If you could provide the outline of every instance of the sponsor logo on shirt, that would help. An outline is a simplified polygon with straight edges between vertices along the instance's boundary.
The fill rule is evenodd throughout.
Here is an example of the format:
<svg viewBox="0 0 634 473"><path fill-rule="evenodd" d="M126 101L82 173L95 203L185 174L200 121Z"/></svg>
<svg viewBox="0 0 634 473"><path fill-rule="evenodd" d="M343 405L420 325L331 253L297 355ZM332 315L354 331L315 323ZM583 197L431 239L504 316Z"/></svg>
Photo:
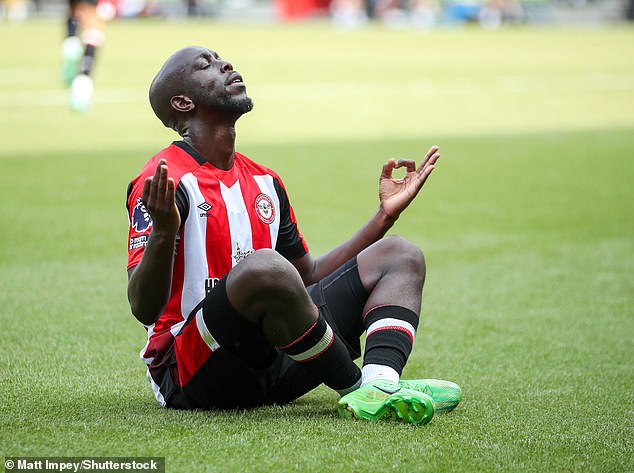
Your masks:
<svg viewBox="0 0 634 473"><path fill-rule="evenodd" d="M261 221L269 225L275 220L275 210L271 198L267 195L261 192L255 199L254 205L256 213Z"/></svg>
<svg viewBox="0 0 634 473"><path fill-rule="evenodd" d="M152 225L152 221L151 217L144 204L141 198L137 198L137 203L134 208L132 213L131 222L131 226L137 233L141 233L147 231Z"/></svg>
<svg viewBox="0 0 634 473"><path fill-rule="evenodd" d="M205 281L205 294L209 294L211 291L216 285L219 282L220 278L206 278Z"/></svg>
<svg viewBox="0 0 634 473"><path fill-rule="evenodd" d="M132 250L140 248L145 247L147 246L148 238L149 240L148 235L143 235L139 236L130 238L129 243L129 250Z"/></svg>

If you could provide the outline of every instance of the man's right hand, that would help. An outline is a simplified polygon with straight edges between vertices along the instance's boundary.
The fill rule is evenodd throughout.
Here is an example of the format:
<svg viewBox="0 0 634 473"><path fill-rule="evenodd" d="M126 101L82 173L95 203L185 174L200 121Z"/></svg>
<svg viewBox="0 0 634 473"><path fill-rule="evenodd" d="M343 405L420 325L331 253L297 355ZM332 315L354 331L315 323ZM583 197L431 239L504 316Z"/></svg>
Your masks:
<svg viewBox="0 0 634 473"><path fill-rule="evenodd" d="M153 177L149 177L145 180L142 195L142 199L153 221L153 226L152 233L162 233L168 235L176 235L180 227L181 221L175 198L175 183L173 178L168 178L168 168L166 159L161 159L158 164L155 173Z"/></svg>

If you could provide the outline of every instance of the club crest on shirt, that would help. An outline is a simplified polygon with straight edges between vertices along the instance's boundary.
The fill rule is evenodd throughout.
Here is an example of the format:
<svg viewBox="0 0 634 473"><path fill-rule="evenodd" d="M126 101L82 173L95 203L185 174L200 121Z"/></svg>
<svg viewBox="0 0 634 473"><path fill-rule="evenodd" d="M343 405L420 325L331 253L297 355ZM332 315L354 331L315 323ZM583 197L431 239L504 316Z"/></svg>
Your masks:
<svg viewBox="0 0 634 473"><path fill-rule="evenodd" d="M137 203L134 208L132 213L131 220L131 227L138 233L144 232L149 229L152 225L152 221L151 217L144 204L141 198L137 198Z"/></svg>
<svg viewBox="0 0 634 473"><path fill-rule="evenodd" d="M275 210L271 199L267 194L261 193L257 196L256 196L254 205L256 213L261 221L269 225L275 220Z"/></svg>

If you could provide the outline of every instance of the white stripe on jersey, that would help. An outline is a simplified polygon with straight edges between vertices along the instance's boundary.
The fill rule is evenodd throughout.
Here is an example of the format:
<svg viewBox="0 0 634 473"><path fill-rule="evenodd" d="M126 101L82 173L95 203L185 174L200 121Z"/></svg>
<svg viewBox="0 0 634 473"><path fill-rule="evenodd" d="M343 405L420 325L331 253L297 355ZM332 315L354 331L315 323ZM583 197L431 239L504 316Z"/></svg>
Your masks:
<svg viewBox="0 0 634 473"><path fill-rule="evenodd" d="M164 407L166 406L166 402L161 392L159 387L154 381L150 374L149 369L148 370L146 376L150 382L156 398L160 405Z"/></svg>
<svg viewBox="0 0 634 473"><path fill-rule="evenodd" d="M190 198L189 212L183 240L181 241L180 250L188 249L184 253L184 278L181 302L181 314L185 320L205 296L204 280L208 277L208 268L205 256L206 240L206 219L200 219L197 214L198 210L196 204L206 201L199 188L197 179L191 172L182 176L180 183Z"/></svg>
<svg viewBox="0 0 634 473"><path fill-rule="evenodd" d="M416 331L414 327L409 323L403 320L392 318L383 318L385 319L380 319L373 323L368 327L366 331L367 335L366 336L377 330L388 327L398 327L410 333L411 338L414 339Z"/></svg>
<svg viewBox="0 0 634 473"><path fill-rule="evenodd" d="M175 324L170 327L170 333L171 331L173 337L175 337L180 333L181 329L185 323L187 321L185 320L182 321Z"/></svg>
<svg viewBox="0 0 634 473"><path fill-rule="evenodd" d="M226 207L228 220L230 231L232 254L235 255L239 252L249 252L253 251L252 235L252 230L249 215L246 208L239 180L232 186L228 187L219 181L221 193ZM232 267L236 266L240 259L232 258Z"/></svg>
<svg viewBox="0 0 634 473"><path fill-rule="evenodd" d="M273 176L269 175L254 175L253 177L261 191L270 197L273 202L273 206L275 213L274 221L269 225L272 249L275 249L278 235L281 218L280 217L280 205L279 198L274 186Z"/></svg>
<svg viewBox="0 0 634 473"><path fill-rule="evenodd" d="M151 324L153 325L146 326L147 330L147 342L143 349L141 350L140 355L141 359L148 365L150 365L154 359L154 357L152 357L146 358L145 355L148 349L150 343L150 339L154 333L154 330L155 324Z"/></svg>
<svg viewBox="0 0 634 473"><path fill-rule="evenodd" d="M203 311L201 308L196 314L195 319L198 330L203 340L212 351L217 350L220 346L210 333L204 321L203 316Z"/></svg>

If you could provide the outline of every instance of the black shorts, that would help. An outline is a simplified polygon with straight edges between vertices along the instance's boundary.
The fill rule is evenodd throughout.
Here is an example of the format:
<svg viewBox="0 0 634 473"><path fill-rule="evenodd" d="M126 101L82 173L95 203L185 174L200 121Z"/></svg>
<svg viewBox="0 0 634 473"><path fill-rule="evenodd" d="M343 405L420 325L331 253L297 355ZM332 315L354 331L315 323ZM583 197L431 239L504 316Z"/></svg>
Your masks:
<svg viewBox="0 0 634 473"><path fill-rule="evenodd" d="M258 326L238 316L226 316L229 310L223 310L228 304L225 285L226 276L211 291L203 303L203 316L210 333L220 346L207 360L186 385L176 389L166 402L168 407L185 409L244 408L287 403L303 395L321 384L320 380L313 377L303 366L272 346L263 336ZM346 345L352 359L360 358L360 337L363 333L362 314L368 295L360 280L356 259L353 258L326 278L308 288L309 294L323 316Z"/></svg>

